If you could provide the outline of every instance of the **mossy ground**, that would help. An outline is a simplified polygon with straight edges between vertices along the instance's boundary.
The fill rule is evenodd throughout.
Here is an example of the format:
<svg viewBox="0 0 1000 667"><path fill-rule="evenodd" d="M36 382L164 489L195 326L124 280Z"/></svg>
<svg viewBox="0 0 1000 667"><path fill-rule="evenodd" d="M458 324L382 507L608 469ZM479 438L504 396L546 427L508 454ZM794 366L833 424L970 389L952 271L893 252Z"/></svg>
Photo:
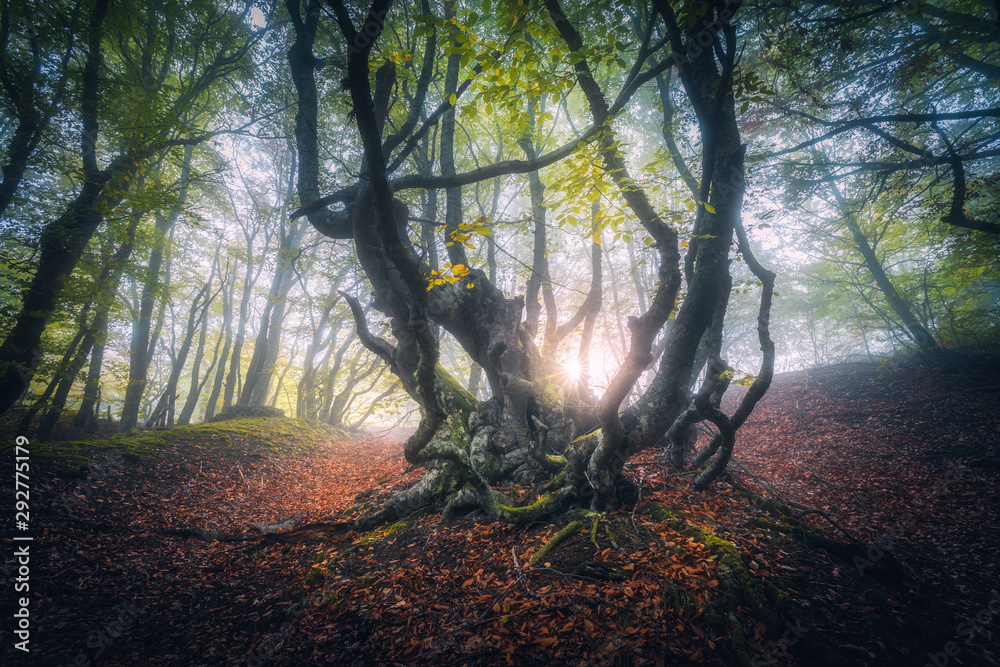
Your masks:
<svg viewBox="0 0 1000 667"><path fill-rule="evenodd" d="M30 444L32 456L61 463L67 469L88 464L94 452L117 453L127 457L149 458L158 456L166 449L195 444L222 448L261 449L275 454L312 451L317 443L348 440L355 437L345 431L314 420L283 418L243 418L219 422L161 428L139 429L129 434L83 440L57 441Z"/></svg>

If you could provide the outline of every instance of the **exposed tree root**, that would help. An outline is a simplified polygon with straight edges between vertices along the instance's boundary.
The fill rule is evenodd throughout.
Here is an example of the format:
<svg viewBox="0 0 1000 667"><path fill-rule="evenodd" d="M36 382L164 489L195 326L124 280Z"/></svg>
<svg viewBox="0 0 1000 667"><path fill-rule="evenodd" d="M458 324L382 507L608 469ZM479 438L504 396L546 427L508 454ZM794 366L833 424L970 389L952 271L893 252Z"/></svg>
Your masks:
<svg viewBox="0 0 1000 667"><path fill-rule="evenodd" d="M807 615L799 606L769 583L751 575L734 545L703 529L691 526L674 514L665 504L651 502L641 511L657 521L669 524L676 530L703 543L718 559L717 575L721 585L721 595L706 607L706 617L708 629L728 664L749 667L786 652L793 653L799 665L831 667L851 664L820 637ZM749 608L768 628L769 635L775 640L771 656L753 655L738 616L739 607Z"/></svg>
<svg viewBox="0 0 1000 667"><path fill-rule="evenodd" d="M157 531L161 535L201 539L205 541L212 541L231 542L244 541L261 538L259 535L222 533L213 531L210 531L195 527L185 527L187 528L168 529Z"/></svg>
<svg viewBox="0 0 1000 667"><path fill-rule="evenodd" d="M733 487L759 507L778 519L778 522L770 522L759 519L751 519L751 525L783 534L812 549L820 549L849 564L860 572L873 574L885 583L895 587L899 586L904 575L903 567L893 555L876 545L864 544L856 540L837 525L826 512L795 503L803 511L796 513L785 503L776 499L763 496L751 490L733 483ZM825 517L836 528L852 539L852 542L842 542L825 537L800 519L808 513L817 513Z"/></svg>
<svg viewBox="0 0 1000 667"><path fill-rule="evenodd" d="M442 502L457 491L462 484L451 463L445 463L438 465L432 465L424 476L413 486L392 496L380 506L366 512L356 519L355 525L359 531L368 531L384 523L398 521L437 502Z"/></svg>
<svg viewBox="0 0 1000 667"><path fill-rule="evenodd" d="M534 555L530 560L530 564L534 565L542 560L571 537L580 532L587 524L583 521L578 520L572 522L567 525L546 542Z"/></svg>
<svg viewBox="0 0 1000 667"><path fill-rule="evenodd" d="M531 564L535 564L543 560L543 558L557 549L576 534L582 532L585 528L589 528L590 540L596 550L599 549L597 537L600 521L605 518L606 514L594 511L575 510L570 512L570 516L575 518L555 535L549 539L531 559ZM614 544L614 539L609 537L610 541Z"/></svg>
<svg viewBox="0 0 1000 667"><path fill-rule="evenodd" d="M257 541L269 543L293 541L314 536L320 537L333 533L345 532L353 528L349 522L312 522L287 531L279 532L268 532L263 534L235 533L224 533L202 529L197 527L188 527L168 529L156 531L161 535L200 539L206 541L234 542L251 541Z"/></svg>
<svg viewBox="0 0 1000 667"><path fill-rule="evenodd" d="M598 528L601 515L597 513L594 513L592 519L590 530L590 538L595 550L598 548L597 535Z"/></svg>

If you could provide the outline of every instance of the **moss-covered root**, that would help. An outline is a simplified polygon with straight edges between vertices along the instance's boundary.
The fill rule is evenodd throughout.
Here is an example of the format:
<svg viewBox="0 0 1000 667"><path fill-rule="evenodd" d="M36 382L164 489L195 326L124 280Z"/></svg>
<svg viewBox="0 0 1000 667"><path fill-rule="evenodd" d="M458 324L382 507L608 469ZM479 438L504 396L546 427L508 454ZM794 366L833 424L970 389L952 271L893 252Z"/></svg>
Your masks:
<svg viewBox="0 0 1000 667"><path fill-rule="evenodd" d="M875 545L843 542L827 538L799 518L789 506L772 498L768 498L742 487L733 486L743 495L751 500L754 504L778 519L780 523L773 523L758 519L751 519L749 523L757 527L785 534L811 549L821 549L859 569L877 577L881 584L898 589L903 585L904 570L902 565L893 554Z"/></svg>
<svg viewBox="0 0 1000 667"><path fill-rule="evenodd" d="M659 503L649 503L642 511L657 521L669 523L674 529L705 544L717 559L717 575L720 582L720 596L705 608L707 625L728 664L749 667L756 664L767 664L768 659L791 652L802 667L837 667L852 664L822 639L802 609L768 582L752 576L746 567L735 546L706 530L691 526L674 514L669 507ZM768 627L768 634L775 641L768 655L753 653L747 642L737 611L740 606L748 608ZM719 640L728 636L729 643Z"/></svg>
<svg viewBox="0 0 1000 667"><path fill-rule="evenodd" d="M368 531L385 523L398 521L420 510L446 498L457 491L460 481L451 464L445 464L431 469L413 486L392 496L382 505L366 512L356 519L355 526L359 531Z"/></svg>
<svg viewBox="0 0 1000 667"><path fill-rule="evenodd" d="M539 551L535 553L529 563L533 565L541 561L556 549L563 543L586 527L586 522L577 520L572 522L567 525L546 542Z"/></svg>

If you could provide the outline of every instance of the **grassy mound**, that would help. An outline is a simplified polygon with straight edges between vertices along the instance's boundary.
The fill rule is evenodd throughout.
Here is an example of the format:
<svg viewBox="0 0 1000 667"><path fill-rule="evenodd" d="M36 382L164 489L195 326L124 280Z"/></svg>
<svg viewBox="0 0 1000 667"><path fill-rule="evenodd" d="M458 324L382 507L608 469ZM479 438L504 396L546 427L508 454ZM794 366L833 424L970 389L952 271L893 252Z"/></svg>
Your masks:
<svg viewBox="0 0 1000 667"><path fill-rule="evenodd" d="M264 449L274 453L312 450L320 443L354 439L345 431L314 420L278 418L242 418L219 422L163 428L138 430L130 434L82 441L31 443L32 457L48 458L72 465L86 465L89 461L89 455L95 452L118 453L128 456L141 457L155 457L159 451L174 447L188 445L214 446L233 449Z"/></svg>

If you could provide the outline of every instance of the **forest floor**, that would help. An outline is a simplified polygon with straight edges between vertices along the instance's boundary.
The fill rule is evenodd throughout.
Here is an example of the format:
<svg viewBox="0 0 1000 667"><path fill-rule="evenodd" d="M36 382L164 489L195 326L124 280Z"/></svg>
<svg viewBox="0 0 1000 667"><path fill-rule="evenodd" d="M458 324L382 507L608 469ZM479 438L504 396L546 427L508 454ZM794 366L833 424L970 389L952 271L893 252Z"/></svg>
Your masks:
<svg viewBox="0 0 1000 667"><path fill-rule="evenodd" d="M754 578L771 584L803 608L812 623L769 628L745 605L736 612L755 665L795 665L794 644L812 632L853 665L999 665L1000 651L1000 393L995 366L937 370L905 361L893 364L851 364L780 375L739 435L731 469L736 486L722 481L701 494L668 468L663 451L650 450L628 462L627 471L639 488L639 502L600 521L596 536L585 531L532 566L531 557L567 520L516 528L473 515L447 524L428 513L365 535L349 530L346 521L419 478L419 471L407 471L398 441L324 437L314 424L299 432L291 419L272 437L269 424L247 422L235 436L223 426L189 427L183 438L162 437L141 447L113 446L88 450L89 466L67 467L66 459L37 455L30 444L30 654L13 650L14 549L13 532L5 521L0 663L48 665L725 665L719 638L706 628L705 608L722 594L716 556L701 542L642 511L651 499L668 505L687 522L733 543ZM780 532L761 502L751 502L737 487L817 508L802 518L830 538L872 545L865 557L845 560ZM14 491L3 482L4 507L14 508ZM879 565L900 564L894 577Z"/></svg>

